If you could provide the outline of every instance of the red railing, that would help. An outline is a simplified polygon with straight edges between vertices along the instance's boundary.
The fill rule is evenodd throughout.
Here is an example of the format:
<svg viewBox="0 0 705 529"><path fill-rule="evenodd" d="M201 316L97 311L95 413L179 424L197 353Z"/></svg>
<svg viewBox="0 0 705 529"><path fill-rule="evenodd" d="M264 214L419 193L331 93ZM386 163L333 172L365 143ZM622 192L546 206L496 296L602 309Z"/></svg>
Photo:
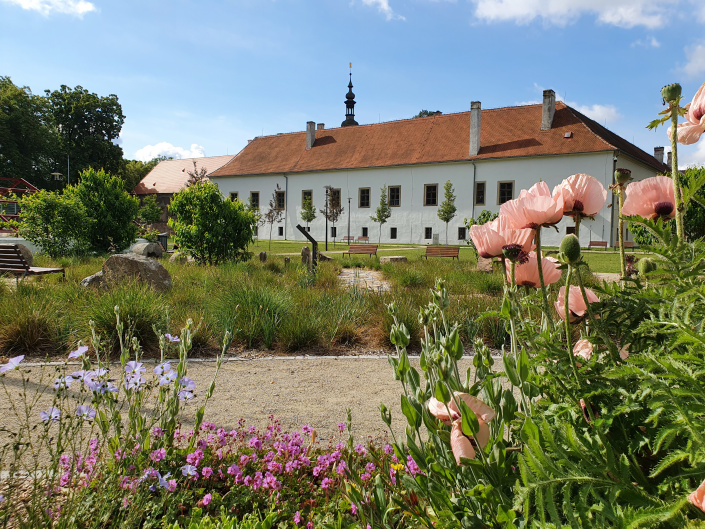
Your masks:
<svg viewBox="0 0 705 529"><path fill-rule="evenodd" d="M19 219L18 201L8 198L12 196L20 196L27 193L34 193L38 191L37 188L22 178L0 178L0 208L0 233L15 233L17 228L11 227L4 223Z"/></svg>

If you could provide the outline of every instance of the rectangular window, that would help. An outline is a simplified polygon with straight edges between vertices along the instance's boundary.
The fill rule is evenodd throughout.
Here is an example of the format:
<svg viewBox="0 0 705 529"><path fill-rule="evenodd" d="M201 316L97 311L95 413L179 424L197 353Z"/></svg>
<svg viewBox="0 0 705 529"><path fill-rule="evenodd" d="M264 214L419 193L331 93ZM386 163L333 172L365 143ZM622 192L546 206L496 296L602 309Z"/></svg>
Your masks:
<svg viewBox="0 0 705 529"><path fill-rule="evenodd" d="M307 200L313 201L312 200L312 190L303 190L302 193L302 207L306 204Z"/></svg>
<svg viewBox="0 0 705 529"><path fill-rule="evenodd" d="M252 208L259 209L260 205L260 193L257 191L252 191L250 194L250 205Z"/></svg>
<svg viewBox="0 0 705 529"><path fill-rule="evenodd" d="M235 201L238 200L238 192L231 192L230 195L230 199L231 201Z"/></svg>
<svg viewBox="0 0 705 529"><path fill-rule="evenodd" d="M279 210L284 210L285 208L285 191L276 191L276 209Z"/></svg>
<svg viewBox="0 0 705 529"><path fill-rule="evenodd" d="M370 188L359 188L359 199L358 208L370 208Z"/></svg>
<svg viewBox="0 0 705 529"><path fill-rule="evenodd" d="M424 206L438 206L438 184L426 184L424 187Z"/></svg>
<svg viewBox="0 0 705 529"><path fill-rule="evenodd" d="M331 227L330 231L332 239L337 237L337 227Z"/></svg>
<svg viewBox="0 0 705 529"><path fill-rule="evenodd" d="M368 229L367 227L363 227L362 230L362 236L364 237L368 237Z"/></svg>
<svg viewBox="0 0 705 529"><path fill-rule="evenodd" d="M283 236L284 234L284 228L280 226L279 228L278 226L278 236Z"/></svg>
<svg viewBox="0 0 705 529"><path fill-rule="evenodd" d="M390 207L399 207L401 203L401 186L390 186L388 189L388 203Z"/></svg>
<svg viewBox="0 0 705 529"><path fill-rule="evenodd" d="M498 182L498 204L502 204L508 201L513 199L514 181L506 181L504 182Z"/></svg>
<svg viewBox="0 0 705 529"><path fill-rule="evenodd" d="M258 226L253 226L253 236L256 237L258 236Z"/></svg>
<svg viewBox="0 0 705 529"><path fill-rule="evenodd" d="M339 189L330 189L331 205L332 208L339 209L341 206L341 190Z"/></svg>
<svg viewBox="0 0 705 529"><path fill-rule="evenodd" d="M458 240L466 240L467 236L467 234L466 227L458 227Z"/></svg>
<svg viewBox="0 0 705 529"><path fill-rule="evenodd" d="M391 229L390 227L390 239L397 239L397 229L396 227L392 227Z"/></svg>
<svg viewBox="0 0 705 529"><path fill-rule="evenodd" d="M432 227L426 227L424 230L425 234L424 238L429 240L432 239L433 235L433 232Z"/></svg>
<svg viewBox="0 0 705 529"><path fill-rule="evenodd" d="M308 227L307 225L306 230L309 234L311 230L310 226L309 225Z"/></svg>
<svg viewBox="0 0 705 529"><path fill-rule="evenodd" d="M475 205L485 205L485 196L486 182L476 182L475 187Z"/></svg>
<svg viewBox="0 0 705 529"><path fill-rule="evenodd" d="M566 235L571 234L575 234L575 226L567 226L566 229Z"/></svg>

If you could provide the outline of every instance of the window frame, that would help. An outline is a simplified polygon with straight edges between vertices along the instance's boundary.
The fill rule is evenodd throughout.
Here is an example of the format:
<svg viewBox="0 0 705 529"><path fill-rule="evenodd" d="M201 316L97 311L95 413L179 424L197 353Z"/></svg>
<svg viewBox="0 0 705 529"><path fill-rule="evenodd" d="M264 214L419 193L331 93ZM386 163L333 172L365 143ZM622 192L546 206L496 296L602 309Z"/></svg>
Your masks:
<svg viewBox="0 0 705 529"><path fill-rule="evenodd" d="M276 201L275 205L275 209L279 211L285 211L286 209L286 191L284 190L276 190L275 193ZM281 206L280 203L280 197L282 197L281 202Z"/></svg>
<svg viewBox="0 0 705 529"><path fill-rule="evenodd" d="M433 228L431 227L424 227L424 240L432 240L433 238ZM431 234L430 235L430 236L427 235Z"/></svg>
<svg viewBox="0 0 705 529"><path fill-rule="evenodd" d="M396 185L392 186L388 186L388 203L389 207L401 207L401 185ZM391 196L392 192L393 189L398 190L398 204L392 204Z"/></svg>
<svg viewBox="0 0 705 529"><path fill-rule="evenodd" d="M434 184L424 184L424 201L423 205L431 207L438 207L438 183ZM428 188L435 188L435 203L432 204L428 203Z"/></svg>
<svg viewBox="0 0 705 529"><path fill-rule="evenodd" d="M283 237L284 235L284 227L282 226L278 226L278 235L279 237Z"/></svg>
<svg viewBox="0 0 705 529"><path fill-rule="evenodd" d="M515 180L508 180L504 181L497 181L497 205L501 205L502 203L507 202L514 199L515 184ZM511 184L512 188L511 193L511 197L505 201L501 201L500 191L502 184Z"/></svg>
<svg viewBox="0 0 705 529"><path fill-rule="evenodd" d="M360 187L362 188L358 188L358 208L362 208L369 209L371 206L371 188L369 187ZM362 202L362 191L367 191L367 205L363 205Z"/></svg>
<svg viewBox="0 0 705 529"><path fill-rule="evenodd" d="M230 192L229 195L231 201L234 201L239 200L239 192Z"/></svg>
<svg viewBox="0 0 705 529"><path fill-rule="evenodd" d="M398 232L397 227L390 227L390 240L396 240L398 237Z"/></svg>
<svg viewBox="0 0 705 529"><path fill-rule="evenodd" d="M313 201L312 190L302 190L302 194L301 207L303 208L305 204L307 195L311 198L312 205Z"/></svg>
<svg viewBox="0 0 705 529"><path fill-rule="evenodd" d="M337 227L335 226L331 226L330 229L331 238L336 239L337 237Z"/></svg>
<svg viewBox="0 0 705 529"><path fill-rule="evenodd" d="M253 195L256 195L257 197L257 205L255 206L254 207L259 210L261 202L260 201L260 192L258 191L251 191L250 193L249 204L252 204L253 201L252 200Z"/></svg>
<svg viewBox="0 0 705 529"><path fill-rule="evenodd" d="M467 227L465 226L460 227L459 225L458 230L458 240L463 240L463 241L467 240ZM461 234L463 235L461 238Z"/></svg>
<svg viewBox="0 0 705 529"><path fill-rule="evenodd" d="M361 236L364 237L369 237L369 232L368 227L362 227L361 232Z"/></svg>
<svg viewBox="0 0 705 529"><path fill-rule="evenodd" d="M338 208L342 208L342 195L341 188L331 188L333 187L329 188L329 193L330 205L333 209L336 205L335 200L336 191L338 196L337 198L338 204L337 203Z"/></svg>
<svg viewBox="0 0 705 529"><path fill-rule="evenodd" d="M474 198L474 205L479 206L485 206L486 202L486 194L487 188L486 181L475 181ZM480 202L477 197L478 195L477 189L481 183L483 187L482 197L484 199Z"/></svg>

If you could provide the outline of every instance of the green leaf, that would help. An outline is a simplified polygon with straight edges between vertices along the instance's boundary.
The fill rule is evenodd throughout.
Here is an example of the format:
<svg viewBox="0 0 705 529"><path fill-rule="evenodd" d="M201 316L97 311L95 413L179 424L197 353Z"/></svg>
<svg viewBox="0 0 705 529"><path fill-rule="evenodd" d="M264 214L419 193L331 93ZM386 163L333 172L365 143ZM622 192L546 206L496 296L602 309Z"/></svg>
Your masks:
<svg viewBox="0 0 705 529"><path fill-rule="evenodd" d="M503 356L503 362L506 374L512 384L517 387L521 387L521 381L517 372L515 365L514 366L515 359L509 355L505 353Z"/></svg>
<svg viewBox="0 0 705 529"><path fill-rule="evenodd" d="M445 383L439 380L436 384L435 392L435 396L437 400L443 403L450 403L451 395L450 391Z"/></svg>
<svg viewBox="0 0 705 529"><path fill-rule="evenodd" d="M457 399L457 405L458 403L461 414L461 425L464 436L476 436L479 431L479 422L476 415L470 407L461 399Z"/></svg>
<svg viewBox="0 0 705 529"><path fill-rule="evenodd" d="M518 371L519 377L522 382L526 382L528 378L529 374L529 359L526 351L523 347L518 359Z"/></svg>

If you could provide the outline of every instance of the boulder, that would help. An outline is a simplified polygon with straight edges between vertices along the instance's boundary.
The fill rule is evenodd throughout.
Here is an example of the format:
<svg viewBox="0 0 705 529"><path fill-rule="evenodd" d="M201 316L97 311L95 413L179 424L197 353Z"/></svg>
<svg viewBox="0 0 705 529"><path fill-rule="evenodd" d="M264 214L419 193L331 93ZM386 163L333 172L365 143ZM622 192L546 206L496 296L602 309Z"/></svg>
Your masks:
<svg viewBox="0 0 705 529"><path fill-rule="evenodd" d="M146 257L157 258L161 257L163 252L162 247L159 243L151 242L147 242L145 243L139 243L135 244L132 248L132 253L142 256Z"/></svg>
<svg viewBox="0 0 705 529"><path fill-rule="evenodd" d="M331 261L334 259L330 257L329 257L324 254L320 252L318 254L318 260L322 262L325 261Z"/></svg>
<svg viewBox="0 0 705 529"><path fill-rule="evenodd" d="M30 267L33 266L33 257L32 253L28 247L22 244L17 243L17 246L19 250L27 262Z"/></svg>
<svg viewBox="0 0 705 529"><path fill-rule="evenodd" d="M394 262L406 262L408 261L406 256L384 256L379 258L380 264L382 264Z"/></svg>
<svg viewBox="0 0 705 529"><path fill-rule="evenodd" d="M264 251L259 254L259 259L262 263L266 262L267 258L267 253Z"/></svg>
<svg viewBox="0 0 705 529"><path fill-rule="evenodd" d="M148 284L158 291L170 290L172 286L171 278L167 270L156 260L134 254L117 254L108 258L103 265L102 272L84 279L81 284L85 286L106 286L110 284L119 282L125 279L134 279Z"/></svg>
<svg viewBox="0 0 705 529"><path fill-rule="evenodd" d="M176 252L170 257L169 262L173 264L191 264L195 263L195 259L191 256L187 254L180 252Z"/></svg>
<svg viewBox="0 0 705 529"><path fill-rule="evenodd" d="M485 258L478 256L477 261L477 270L479 271L493 273L493 260L491 259Z"/></svg>
<svg viewBox="0 0 705 529"><path fill-rule="evenodd" d="M311 249L307 246L306 246L302 248L301 253L301 258L302 264L303 264L309 267L311 266Z"/></svg>

